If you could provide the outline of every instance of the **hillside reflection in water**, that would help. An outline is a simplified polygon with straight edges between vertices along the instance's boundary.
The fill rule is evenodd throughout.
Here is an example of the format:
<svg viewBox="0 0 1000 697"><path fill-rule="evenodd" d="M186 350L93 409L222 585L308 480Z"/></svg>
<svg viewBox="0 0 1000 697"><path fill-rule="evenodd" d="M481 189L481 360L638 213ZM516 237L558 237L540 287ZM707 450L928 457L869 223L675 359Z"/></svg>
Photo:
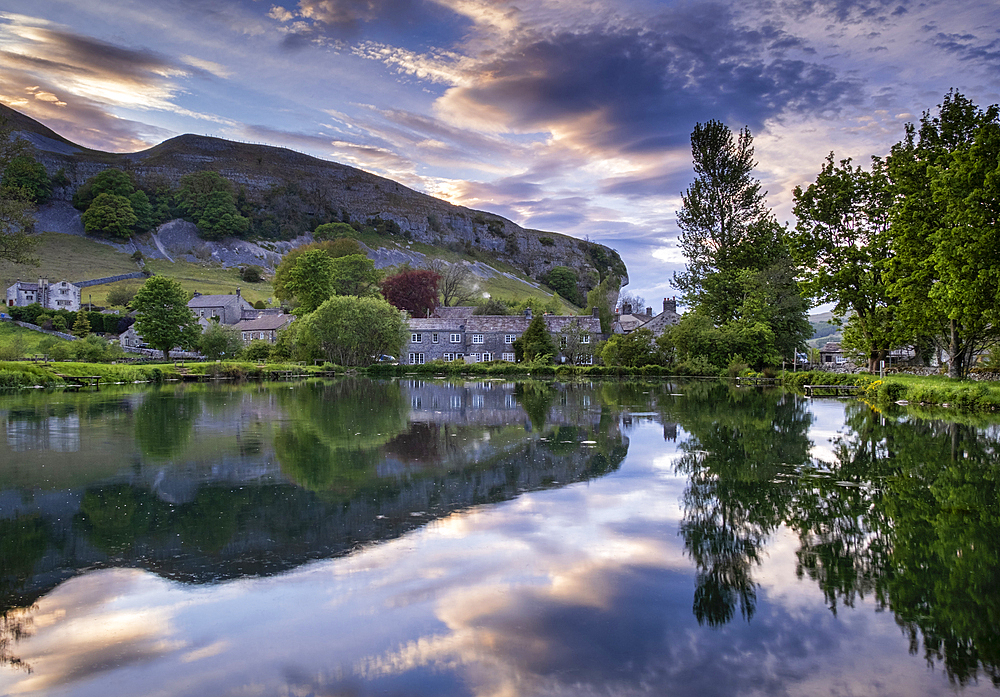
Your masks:
<svg viewBox="0 0 1000 697"><path fill-rule="evenodd" d="M996 426L878 414L865 405L709 384L386 381L347 380L235 387L199 386L70 394L19 394L0 397L5 442L0 442L0 693L104 695L111 680L120 694L235 694L545 695L550 694L885 694L996 693L1000 680L1000 528Z"/></svg>

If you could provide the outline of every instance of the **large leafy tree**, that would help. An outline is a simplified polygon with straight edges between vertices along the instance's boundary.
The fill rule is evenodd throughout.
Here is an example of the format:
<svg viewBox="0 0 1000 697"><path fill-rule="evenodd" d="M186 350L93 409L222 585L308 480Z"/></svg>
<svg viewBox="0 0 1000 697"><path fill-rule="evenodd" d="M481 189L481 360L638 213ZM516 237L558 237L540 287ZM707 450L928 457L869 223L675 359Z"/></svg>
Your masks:
<svg viewBox="0 0 1000 697"><path fill-rule="evenodd" d="M115 194L101 193L93 201L82 216L84 227L89 234L98 234L120 239L129 239L138 219L128 198Z"/></svg>
<svg viewBox="0 0 1000 697"><path fill-rule="evenodd" d="M368 366L382 355L399 355L405 341L406 324L401 313L384 299L370 297L334 296L324 302L306 318L302 320L300 330L319 345L320 351L329 361L346 366Z"/></svg>
<svg viewBox="0 0 1000 697"><path fill-rule="evenodd" d="M163 352L164 359L169 357L169 350L176 346L191 347L197 342L200 332L196 318L187 305L188 295L183 289L178 281L160 276L151 276L136 293L131 305L136 312L136 330L150 346Z"/></svg>
<svg viewBox="0 0 1000 697"><path fill-rule="evenodd" d="M198 228L200 236L209 240L217 240L227 236L238 236L244 234L249 227L249 220L241 215L236 206L236 200L231 182L217 172L209 171L188 173L181 177L177 198L182 209Z"/></svg>
<svg viewBox="0 0 1000 697"><path fill-rule="evenodd" d="M25 153L12 158L0 172L3 186L20 188L26 197L33 203L44 203L49 197L51 193L51 181L43 165L36 161L30 154Z"/></svg>
<svg viewBox="0 0 1000 697"><path fill-rule="evenodd" d="M287 281L293 275L292 271L302 255L312 251L323 251L330 259L357 254L362 254L363 250L357 241L349 238L339 238L339 239L320 242L302 246L289 251L282 259L275 271L273 279L273 284L275 295L279 300L290 301L294 299L294 292L287 288Z"/></svg>
<svg viewBox="0 0 1000 697"><path fill-rule="evenodd" d="M358 297L367 297L377 295L380 275L373 262L363 253L334 257L331 265L334 293L338 295L350 295Z"/></svg>
<svg viewBox="0 0 1000 697"><path fill-rule="evenodd" d="M298 255L293 265L285 271L282 284L283 292L287 297L293 297L297 303L295 310L296 314L308 314L334 294L333 271L333 260L322 250L314 249Z"/></svg>
<svg viewBox="0 0 1000 697"><path fill-rule="evenodd" d="M201 334L198 343L199 351L207 358L212 360L233 359L244 346L240 333L234 326L218 323L214 323Z"/></svg>
<svg viewBox="0 0 1000 697"><path fill-rule="evenodd" d="M791 236L791 251L798 266L805 291L818 302L835 302L834 313L840 317L849 316L845 342L865 356L870 370L874 371L890 350L898 345L895 318L895 302L890 298L883 274L885 266L892 255L889 243L889 225L892 194L884 160L873 158L871 169L867 171L846 159L836 163L832 152L827 158L815 182L804 189L796 187L794 191L794 214L799 222Z"/></svg>
<svg viewBox="0 0 1000 697"><path fill-rule="evenodd" d="M688 262L685 271L674 275L674 284L684 292L687 303L722 328L732 323L739 334L751 330L755 334L769 337L769 344L760 351L756 364L775 361L781 355L790 355L812 332L805 315L806 308L795 279L785 233L765 203L765 193L752 173L755 166L751 133L745 128L735 135L719 120L695 125L691 138L695 180L682 196L683 206L678 212L682 249ZM758 325L766 326L767 331L760 334Z"/></svg>
<svg viewBox="0 0 1000 697"><path fill-rule="evenodd" d="M381 286L382 294L391 304L400 309L405 310L415 317L426 317L438 306L438 288L441 276L436 272L428 270L406 270L383 279Z"/></svg>
<svg viewBox="0 0 1000 697"><path fill-rule="evenodd" d="M516 361L552 360L557 351L542 315L535 315L525 332L513 343L515 354Z"/></svg>
<svg viewBox="0 0 1000 697"><path fill-rule="evenodd" d="M976 352L997 339L1000 281L996 268L998 231L996 214L997 148L996 131L1000 115L996 106L983 110L958 92L950 92L943 100L935 117L925 111L918 129L909 124L904 140L893 147L887 164L895 195L891 231L894 254L888 265L887 279L890 293L899 303L899 314L912 336L925 335L940 337L949 357L949 375L962 378Z"/></svg>

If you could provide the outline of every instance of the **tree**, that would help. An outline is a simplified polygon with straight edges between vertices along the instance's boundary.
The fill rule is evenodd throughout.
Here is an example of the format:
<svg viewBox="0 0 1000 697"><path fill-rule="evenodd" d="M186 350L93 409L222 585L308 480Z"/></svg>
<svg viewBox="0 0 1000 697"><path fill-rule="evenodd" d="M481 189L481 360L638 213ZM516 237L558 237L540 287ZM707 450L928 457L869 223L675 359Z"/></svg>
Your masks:
<svg viewBox="0 0 1000 697"><path fill-rule="evenodd" d="M100 194L104 193L127 198L136 190L131 178L125 171L114 168L108 168L89 178L73 195L73 205L81 210L86 210Z"/></svg>
<svg viewBox="0 0 1000 697"><path fill-rule="evenodd" d="M614 319L613 309L614 305L612 298L617 298L619 286L617 277L607 277L587 293L587 305L590 312L597 308L602 333L606 335L610 333Z"/></svg>
<svg viewBox="0 0 1000 697"><path fill-rule="evenodd" d="M632 308L632 313L641 314L646 306L646 302L644 298L634 293L622 291L619 295L618 304L623 314L625 311L625 307L628 306Z"/></svg>
<svg viewBox="0 0 1000 697"><path fill-rule="evenodd" d="M5 260L17 264L38 264L37 259L32 255L36 242L31 236L35 220L32 215L33 207L28 195L22 187L5 184L0 184L0 260ZM25 140L13 138L11 129L7 127L5 121L0 121L0 171L5 171L11 162L24 153Z"/></svg>
<svg viewBox="0 0 1000 697"><path fill-rule="evenodd" d="M446 307L462 305L470 302L475 292L472 281L473 275L469 265L465 262L459 261L451 263L436 258L427 264L428 270L438 273L440 277L439 288L441 295L441 305Z"/></svg>
<svg viewBox="0 0 1000 697"><path fill-rule="evenodd" d="M215 240L228 236L238 236L244 234L249 227L249 220L239 214L235 201L232 184L219 173L211 171L203 171L186 174L181 177L177 198L182 210L197 226L200 234L204 239Z"/></svg>
<svg viewBox="0 0 1000 697"><path fill-rule="evenodd" d="M357 234L353 227L349 224L344 222L337 222L333 223L326 223L319 226L313 231L313 238L319 241L328 240L332 240L340 238L351 238Z"/></svg>
<svg viewBox="0 0 1000 697"><path fill-rule="evenodd" d="M639 367L653 363L655 359L655 338L652 332L647 329L640 328L628 334L615 334L604 343L600 352L601 359L604 364L610 366L616 366Z"/></svg>
<svg viewBox="0 0 1000 697"><path fill-rule="evenodd" d="M500 300L491 297L481 304L477 306L473 313L475 315L498 315L505 316L511 314L510 309L507 304Z"/></svg>
<svg viewBox="0 0 1000 697"><path fill-rule="evenodd" d="M893 147L887 163L894 194L891 234L895 254L886 268L890 294L899 302L898 312L910 335L927 335L941 338L949 354L949 376L963 378L975 353L995 339L998 325L994 311L997 306L997 284L996 251L989 248L997 229L988 192L994 187L996 162L994 135L1000 115L995 105L983 111L961 94L953 91L945 96L935 117L925 111L918 130L908 124L905 139ZM987 252L986 257L973 256Z"/></svg>
<svg viewBox="0 0 1000 697"><path fill-rule="evenodd" d="M564 298L575 305L581 305L577 284L578 280L577 274L572 269L562 266L556 266L549 271L542 279L545 284Z"/></svg>
<svg viewBox="0 0 1000 697"><path fill-rule="evenodd" d="M333 292L338 295L349 295L359 297L367 297L376 295L378 290L380 274L374 266L374 262L361 253L352 255L340 256L332 259L331 269L333 281Z"/></svg>
<svg viewBox="0 0 1000 697"><path fill-rule="evenodd" d="M118 283L111 286L107 292L106 301L110 306L121 307L126 307L134 297L137 291L137 286L126 283Z"/></svg>
<svg viewBox="0 0 1000 697"><path fill-rule="evenodd" d="M438 305L438 286L440 279L439 274L433 271L425 270L407 270L385 278L381 284L381 290L383 295L389 303L401 310L405 310L415 317L427 317Z"/></svg>
<svg viewBox="0 0 1000 697"><path fill-rule="evenodd" d="M147 195L144 191L138 189L129 195L128 199L137 220L133 227L135 231L140 233L151 229L155 223L154 211L151 203Z"/></svg>
<svg viewBox="0 0 1000 697"><path fill-rule="evenodd" d="M516 361L533 361L537 360L551 362L557 351L542 315L536 315L523 334L513 344Z"/></svg>
<svg viewBox="0 0 1000 697"><path fill-rule="evenodd" d="M294 298L298 304L295 310L296 314L309 314L334 293L333 280L333 260L323 250L311 250L297 256L293 265L285 270L283 278L283 294L288 298Z"/></svg>
<svg viewBox="0 0 1000 697"><path fill-rule="evenodd" d="M211 360L233 359L243 347L243 343L240 332L234 326L217 323L213 323L200 335L198 343L199 351L207 358Z"/></svg>
<svg viewBox="0 0 1000 697"><path fill-rule="evenodd" d="M186 348L193 346L197 342L200 332L196 318L187 305L188 296L178 281L160 276L151 276L136 293L133 304L137 317L135 325L136 331L150 346L163 352L163 357L168 359L170 349L179 346Z"/></svg>
<svg viewBox="0 0 1000 697"><path fill-rule="evenodd" d="M751 133L745 128L736 136L721 122L711 121L704 125L697 124L691 136L694 167L697 178L682 196L683 206L678 213L678 223L682 230L681 245L688 262L685 271L674 275L674 284L684 292L687 303L725 331L727 324L735 324L728 332L731 336L769 338L769 344L756 350L757 366L793 353L808 338L812 331L806 316L806 305L799 292L784 231L766 206L760 184L751 174L755 165Z"/></svg>
<svg viewBox="0 0 1000 697"><path fill-rule="evenodd" d="M866 356L869 370L874 372L890 350L898 345L895 318L895 303L890 297L883 275L886 266L892 255L889 234L890 212L892 193L884 161L873 157L871 171L852 166L849 158L835 165L834 154L830 152L816 181L804 190L799 186L794 189L794 212L799 222L791 238L791 249L803 280L803 290L818 302L835 302L834 314L842 317L850 314L845 342Z"/></svg>
<svg viewBox="0 0 1000 697"><path fill-rule="evenodd" d="M345 296L334 296L325 301L311 314L303 320L300 330L311 336L318 344L323 355L332 362L346 366L366 366L372 364L382 355L399 355L405 343L406 324L401 313L386 301L380 298Z"/></svg>
<svg viewBox="0 0 1000 697"><path fill-rule="evenodd" d="M120 239L129 239L138 219L134 212L128 198L115 194L101 193L81 216L86 230L89 234L101 234Z"/></svg>
<svg viewBox="0 0 1000 697"><path fill-rule="evenodd" d="M77 317L72 330L73 335L82 339L91 333L91 325L87 317L87 313L81 310L82 311L77 312Z"/></svg>
<svg viewBox="0 0 1000 697"><path fill-rule="evenodd" d="M43 165L38 162L29 154L21 154L12 158L2 170L2 186L19 189L29 201L36 204L45 202L51 194L51 182Z"/></svg>
<svg viewBox="0 0 1000 697"><path fill-rule="evenodd" d="M311 251L323 251L331 258L363 253L359 243L355 240L346 238L305 245L294 249L285 254L275 271L272 281L275 295L279 300L288 301L292 300L295 295L286 288L286 282L291 271L295 266L299 257L304 254Z"/></svg>

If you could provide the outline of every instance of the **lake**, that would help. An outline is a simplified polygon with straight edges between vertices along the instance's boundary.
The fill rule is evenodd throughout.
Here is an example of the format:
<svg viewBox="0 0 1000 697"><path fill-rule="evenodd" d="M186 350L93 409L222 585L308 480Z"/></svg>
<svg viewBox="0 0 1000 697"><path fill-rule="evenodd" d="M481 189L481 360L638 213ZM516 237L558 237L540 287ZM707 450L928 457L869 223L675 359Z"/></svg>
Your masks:
<svg viewBox="0 0 1000 697"><path fill-rule="evenodd" d="M263 384L196 384L0 394L0 695L377 695L511 697L545 695L998 695L1000 680L1000 426L984 417L878 411L852 400L808 399L778 389L734 388L713 382L525 382L347 379Z"/></svg>

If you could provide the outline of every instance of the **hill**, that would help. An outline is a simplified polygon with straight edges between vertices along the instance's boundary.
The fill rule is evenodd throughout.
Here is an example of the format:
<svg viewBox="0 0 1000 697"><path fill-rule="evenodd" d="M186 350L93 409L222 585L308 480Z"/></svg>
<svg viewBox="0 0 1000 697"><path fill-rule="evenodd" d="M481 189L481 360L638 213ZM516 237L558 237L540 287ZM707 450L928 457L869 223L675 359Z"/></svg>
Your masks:
<svg viewBox="0 0 1000 697"><path fill-rule="evenodd" d="M627 270L617 253L608 247L557 233L525 229L498 215L457 206L356 168L276 147L241 143L190 134L178 136L141 152L122 154L92 150L76 145L43 125L0 104L0 116L34 147L35 156L51 175L60 174L64 185L55 188L50 210L39 211L48 223L39 229L78 234L68 204L76 190L92 176L112 166L126 171L143 187L176 186L185 173L213 169L236 185L244 206L252 211L258 223L252 240L201 241L183 232L180 244L189 244L182 256L193 263L215 263L226 267L253 262L272 269L283 252L312 238L308 235L319 223L344 221L377 222L385 232L380 239L365 240L373 258L405 258L416 247L430 252L430 256L474 261L539 282L553 267L566 266L577 274L580 297L607 275L620 278L620 285L628 284ZM162 239L178 231L176 227L136 241L136 247L152 258L173 259Z"/></svg>

